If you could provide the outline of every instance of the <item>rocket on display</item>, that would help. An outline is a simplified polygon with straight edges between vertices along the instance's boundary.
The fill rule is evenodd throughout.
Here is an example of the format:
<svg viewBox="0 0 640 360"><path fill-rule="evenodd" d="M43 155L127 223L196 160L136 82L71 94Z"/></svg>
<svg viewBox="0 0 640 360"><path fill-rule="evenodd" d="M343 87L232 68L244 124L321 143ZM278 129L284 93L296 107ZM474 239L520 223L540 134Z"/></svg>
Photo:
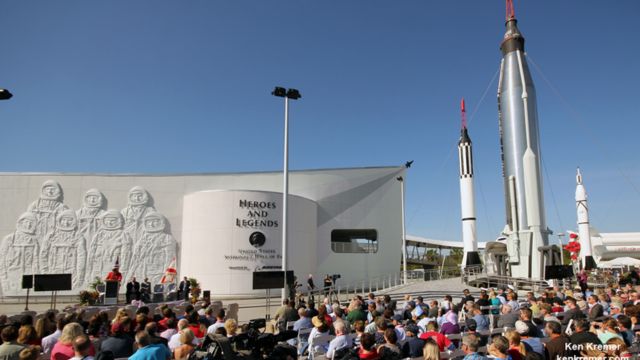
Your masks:
<svg viewBox="0 0 640 360"><path fill-rule="evenodd" d="M512 0L507 0L506 31L500 47L502 54L498 92L498 105L503 175L504 179L507 225L504 230L507 240L507 257L512 277L542 278L544 271L543 257L538 248L547 246L549 232L546 226L543 199L542 179L540 169L540 149L535 90L525 57L524 48L525 40L517 25Z"/></svg>
<svg viewBox="0 0 640 360"><path fill-rule="evenodd" d="M458 144L461 204L462 226L462 231L464 250L463 260L461 265L463 269L467 267L481 264L477 246L476 223L473 176L473 169L472 146L471 140L468 134L464 99L461 99L461 106L462 122L460 139Z"/></svg>
<svg viewBox="0 0 640 360"><path fill-rule="evenodd" d="M582 181L582 177L579 167L577 170L576 180L577 184L575 196L577 213L578 230L580 245L580 256L582 268L586 270L591 270L596 268L596 264L592 255L592 251L589 219L587 199L586 191Z"/></svg>

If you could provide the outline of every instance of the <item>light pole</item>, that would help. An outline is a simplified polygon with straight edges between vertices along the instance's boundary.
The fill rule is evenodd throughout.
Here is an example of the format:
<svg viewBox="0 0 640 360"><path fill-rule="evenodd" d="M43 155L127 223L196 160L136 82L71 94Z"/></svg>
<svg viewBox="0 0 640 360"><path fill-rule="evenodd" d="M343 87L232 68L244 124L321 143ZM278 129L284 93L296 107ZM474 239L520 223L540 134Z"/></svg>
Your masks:
<svg viewBox="0 0 640 360"><path fill-rule="evenodd" d="M560 255L561 265L564 265L563 252L563 238L565 235L565 233L558 233L557 235L559 243L560 249Z"/></svg>
<svg viewBox="0 0 640 360"><path fill-rule="evenodd" d="M289 189L288 184L288 137L289 99L297 100L302 97L297 89L286 89L282 87L275 87L271 94L277 97L283 97L285 101L284 122L284 155L283 178L283 204L282 227L282 269L284 272L284 286L282 291L281 298L283 300L287 298L287 278L286 274L287 268L287 231L288 203L288 193Z"/></svg>
<svg viewBox="0 0 640 360"><path fill-rule="evenodd" d="M400 182L401 188L401 211L402 233L402 250L403 272L403 284L407 285L407 259L406 242L405 219L405 206L404 201L405 203L404 188L404 180L402 176L400 176L395 179Z"/></svg>

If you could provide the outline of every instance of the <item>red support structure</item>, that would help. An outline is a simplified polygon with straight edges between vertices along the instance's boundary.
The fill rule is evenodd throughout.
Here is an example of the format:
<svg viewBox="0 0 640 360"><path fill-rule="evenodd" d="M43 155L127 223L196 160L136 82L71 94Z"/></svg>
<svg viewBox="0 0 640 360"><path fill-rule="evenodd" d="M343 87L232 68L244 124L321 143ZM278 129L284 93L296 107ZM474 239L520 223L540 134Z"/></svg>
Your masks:
<svg viewBox="0 0 640 360"><path fill-rule="evenodd" d="M515 13L513 4L513 0L506 0L506 20L515 19Z"/></svg>
<svg viewBox="0 0 640 360"><path fill-rule="evenodd" d="M466 111L465 106L465 102L463 97L461 100L461 105L460 103L461 109L462 128L462 129L466 129L467 127Z"/></svg>

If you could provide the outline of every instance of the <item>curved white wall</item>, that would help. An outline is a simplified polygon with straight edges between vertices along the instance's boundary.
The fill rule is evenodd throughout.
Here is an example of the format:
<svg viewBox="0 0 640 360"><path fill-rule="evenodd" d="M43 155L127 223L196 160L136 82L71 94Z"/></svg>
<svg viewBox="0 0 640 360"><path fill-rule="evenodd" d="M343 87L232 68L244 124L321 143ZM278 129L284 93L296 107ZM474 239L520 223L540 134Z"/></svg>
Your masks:
<svg viewBox="0 0 640 360"><path fill-rule="evenodd" d="M264 290L256 291L252 290L252 272L258 270L280 270L282 262L281 256L282 242L282 194L278 192L234 190L215 190L192 193L183 198L183 221L180 263L180 276L194 277L200 281L202 289L211 291L212 296L250 294L263 294ZM295 269L295 274L303 282L307 273L315 273L316 261L317 206L314 201L297 196L289 195L288 236L288 269ZM264 244L252 245L249 238L256 232L264 234L265 239Z"/></svg>

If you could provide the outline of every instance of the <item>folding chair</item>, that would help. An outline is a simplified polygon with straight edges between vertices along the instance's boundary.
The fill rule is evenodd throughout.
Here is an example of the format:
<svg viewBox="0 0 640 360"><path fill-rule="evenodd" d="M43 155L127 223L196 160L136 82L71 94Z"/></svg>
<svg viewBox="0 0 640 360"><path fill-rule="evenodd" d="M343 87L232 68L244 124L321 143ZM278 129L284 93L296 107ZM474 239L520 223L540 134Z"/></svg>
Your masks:
<svg viewBox="0 0 640 360"><path fill-rule="evenodd" d="M325 335L321 335L314 338L310 339L308 346L309 355L309 359L316 359L316 356L323 355L325 351L324 351L323 347L328 346L329 342L335 337L326 333ZM317 350L316 347L320 347Z"/></svg>

